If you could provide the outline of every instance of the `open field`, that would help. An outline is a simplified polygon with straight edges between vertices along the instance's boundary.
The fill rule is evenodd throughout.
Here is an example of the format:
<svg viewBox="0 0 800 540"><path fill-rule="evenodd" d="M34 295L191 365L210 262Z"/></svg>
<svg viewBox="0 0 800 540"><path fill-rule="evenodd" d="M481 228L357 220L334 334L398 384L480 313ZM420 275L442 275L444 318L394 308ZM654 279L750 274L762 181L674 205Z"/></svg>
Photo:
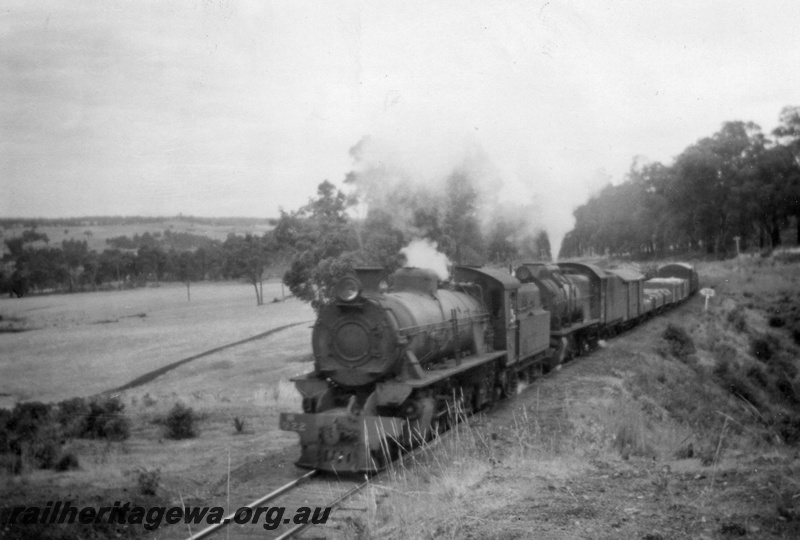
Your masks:
<svg viewBox="0 0 800 540"><path fill-rule="evenodd" d="M707 313L700 297L607 343L590 357L579 359L527 387L517 398L481 415L418 463L398 468L361 498L336 526L311 530L306 537L351 538L725 538L741 533L751 538L796 538L800 527L800 460L780 421L797 413L789 399L776 394L777 373L798 365L798 349L791 334L800 322L799 264L758 258L699 264L702 285L717 288ZM140 499L149 504L241 506L296 476L297 435L277 430L278 412L300 410L299 398L287 379L310 369L310 324L300 325L190 361L144 384L118 393L132 422L131 438L120 442L74 439L64 445L80 459L80 469L61 473L28 469L16 476L5 473L0 498L19 504L70 497L96 506L108 501ZM287 324L313 320L313 310L293 299L256 308L251 287L241 284L205 284L192 287L192 303L186 302L185 289L178 285L118 292L44 296L0 301L0 314L33 331L0 334L0 391L10 399L57 399L109 390L164 365ZM165 438L162 419L180 401L198 413L198 437L179 441ZM669 324L684 328L695 349L687 355L662 337ZM143 473L156 471L160 474L156 495L142 495L137 484ZM230 529L230 538L264 536L260 526L243 526ZM151 538L186 537L186 527L161 527ZM770 359L753 357L753 343L763 338L769 343ZM265 285L265 298L280 297L280 284ZM322 505L331 498L324 489L307 505Z"/></svg>
<svg viewBox="0 0 800 540"><path fill-rule="evenodd" d="M56 401L76 396L88 396L118 387L152 370L193 355L284 325L313 319L313 312L308 306L290 298L283 302L269 303L270 299L283 297L280 282L267 282L264 288L265 306L256 307L253 286L236 283L200 283L191 286L191 302L187 301L186 288L179 284L168 284L155 288L63 295L33 296L0 300L0 314L3 320L27 331L15 333L0 333L0 395L7 406L19 401Z"/></svg>

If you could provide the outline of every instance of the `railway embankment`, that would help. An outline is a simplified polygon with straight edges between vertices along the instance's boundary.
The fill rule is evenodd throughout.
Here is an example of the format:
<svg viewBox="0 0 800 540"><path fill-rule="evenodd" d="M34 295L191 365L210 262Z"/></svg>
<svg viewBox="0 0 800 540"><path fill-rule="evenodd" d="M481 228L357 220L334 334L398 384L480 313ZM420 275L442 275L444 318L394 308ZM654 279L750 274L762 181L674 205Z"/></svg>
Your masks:
<svg viewBox="0 0 800 540"><path fill-rule="evenodd" d="M699 265L702 284L717 291L707 310L700 297L611 341L589 357L576 359L522 391L518 397L473 420L421 464L393 469L392 487L376 486L364 496L366 510L345 528L327 530L326 534L383 538L724 538L740 536L755 538L800 538L800 383L797 327L800 323L800 291L797 265L766 257Z"/></svg>

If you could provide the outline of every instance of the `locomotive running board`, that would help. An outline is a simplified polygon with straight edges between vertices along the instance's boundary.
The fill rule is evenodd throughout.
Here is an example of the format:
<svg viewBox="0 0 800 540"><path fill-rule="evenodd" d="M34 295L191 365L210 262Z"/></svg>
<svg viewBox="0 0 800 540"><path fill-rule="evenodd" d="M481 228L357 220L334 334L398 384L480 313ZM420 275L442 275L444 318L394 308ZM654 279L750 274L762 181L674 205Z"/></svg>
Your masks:
<svg viewBox="0 0 800 540"><path fill-rule="evenodd" d="M579 324L574 325L558 330L551 330L551 335L562 337L570 334L574 332L591 326L596 325L600 322L600 319L591 319Z"/></svg>
<svg viewBox="0 0 800 540"><path fill-rule="evenodd" d="M477 355L461 359L459 365L430 370L422 370L422 379L409 379L402 382L414 388L421 388L436 383L453 376L479 366L485 363L496 359L506 355L506 351L495 352Z"/></svg>

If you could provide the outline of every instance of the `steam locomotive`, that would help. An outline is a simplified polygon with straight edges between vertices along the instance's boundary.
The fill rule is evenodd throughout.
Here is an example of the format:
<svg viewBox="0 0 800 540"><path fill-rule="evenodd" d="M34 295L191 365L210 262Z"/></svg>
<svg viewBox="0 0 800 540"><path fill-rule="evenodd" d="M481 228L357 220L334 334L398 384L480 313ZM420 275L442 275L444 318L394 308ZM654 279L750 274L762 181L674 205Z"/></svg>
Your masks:
<svg viewBox="0 0 800 540"><path fill-rule="evenodd" d="M390 275L382 268L361 268L337 282L334 299L320 310L312 334L315 370L293 380L302 398L303 413L281 413L280 429L299 433L301 453L297 466L335 472L371 472L380 470L400 453L446 430L457 418L481 409L503 397L514 395L520 382L532 380L566 360L595 350L600 339L609 337L689 298L700 288L697 274L692 266L680 263L662 266L653 280L631 270L604 270L588 263L526 263L517 268L514 276L502 270L486 267L456 266L450 281L441 283L434 271L404 267Z"/></svg>

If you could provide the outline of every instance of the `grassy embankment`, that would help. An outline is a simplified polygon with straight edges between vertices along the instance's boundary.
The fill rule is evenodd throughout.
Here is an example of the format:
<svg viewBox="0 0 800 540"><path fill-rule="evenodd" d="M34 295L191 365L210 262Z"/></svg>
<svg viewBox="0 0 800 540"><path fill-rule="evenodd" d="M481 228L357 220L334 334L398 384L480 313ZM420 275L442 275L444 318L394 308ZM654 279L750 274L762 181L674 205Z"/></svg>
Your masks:
<svg viewBox="0 0 800 540"><path fill-rule="evenodd" d="M800 533L800 462L796 456L800 435L800 377L798 373L798 343L800 328L800 295L798 263L779 258L746 258L739 267L735 261L699 264L702 286L717 289L706 312L700 296L606 344L590 357L578 359L526 389L516 398L464 426L413 467L397 466L390 473L393 483L373 486L344 528L327 530L327 534L378 538L714 538L745 534L760 538L796 538Z"/></svg>

